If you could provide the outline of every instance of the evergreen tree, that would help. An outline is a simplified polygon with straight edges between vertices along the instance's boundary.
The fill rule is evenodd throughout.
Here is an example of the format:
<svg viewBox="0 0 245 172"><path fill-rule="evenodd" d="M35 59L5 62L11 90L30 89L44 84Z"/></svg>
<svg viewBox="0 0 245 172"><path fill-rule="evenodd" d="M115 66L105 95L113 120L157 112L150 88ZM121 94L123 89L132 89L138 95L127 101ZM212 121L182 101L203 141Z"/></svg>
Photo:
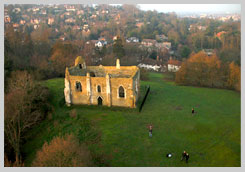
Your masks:
<svg viewBox="0 0 245 172"><path fill-rule="evenodd" d="M113 53L119 58L123 57L124 55L125 57L125 50L122 43L122 40L119 36L115 41L113 45Z"/></svg>

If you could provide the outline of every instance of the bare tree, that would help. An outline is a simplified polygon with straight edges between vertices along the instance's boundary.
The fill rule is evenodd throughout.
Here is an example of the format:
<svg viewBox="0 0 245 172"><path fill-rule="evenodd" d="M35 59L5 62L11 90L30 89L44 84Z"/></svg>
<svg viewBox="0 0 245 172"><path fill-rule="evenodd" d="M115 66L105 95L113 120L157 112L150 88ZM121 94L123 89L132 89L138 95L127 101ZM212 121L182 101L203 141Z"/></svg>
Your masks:
<svg viewBox="0 0 245 172"><path fill-rule="evenodd" d="M15 152L16 158L16 163L17 165L21 164L20 146L23 137L23 133L29 128L31 127L44 117L45 109L48 109L46 104L48 97L48 90L36 84L33 80L30 74L26 72L17 71L12 73L11 78L9 81L9 92L5 96L5 104L4 127L5 127L4 131L8 140L9 144L11 145Z"/></svg>

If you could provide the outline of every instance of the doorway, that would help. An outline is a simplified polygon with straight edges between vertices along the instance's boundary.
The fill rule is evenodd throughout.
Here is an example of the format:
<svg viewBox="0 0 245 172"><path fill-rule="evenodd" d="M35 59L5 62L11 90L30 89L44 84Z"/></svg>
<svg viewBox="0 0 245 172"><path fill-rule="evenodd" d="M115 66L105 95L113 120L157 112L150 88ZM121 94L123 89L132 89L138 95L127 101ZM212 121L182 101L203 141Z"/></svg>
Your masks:
<svg viewBox="0 0 245 172"><path fill-rule="evenodd" d="M103 101L101 97L98 97L98 104L100 107L103 103Z"/></svg>

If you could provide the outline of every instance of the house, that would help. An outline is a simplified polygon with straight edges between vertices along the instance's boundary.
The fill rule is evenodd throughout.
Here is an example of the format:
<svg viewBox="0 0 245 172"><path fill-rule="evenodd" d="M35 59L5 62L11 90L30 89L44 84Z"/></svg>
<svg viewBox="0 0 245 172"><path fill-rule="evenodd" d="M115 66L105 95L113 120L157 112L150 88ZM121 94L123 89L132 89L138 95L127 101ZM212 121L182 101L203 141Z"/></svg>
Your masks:
<svg viewBox="0 0 245 172"><path fill-rule="evenodd" d="M21 12L21 9L19 8L14 8L12 11L12 12L17 13Z"/></svg>
<svg viewBox="0 0 245 172"><path fill-rule="evenodd" d="M62 15L66 16L70 16L71 14L71 12L66 12Z"/></svg>
<svg viewBox="0 0 245 172"><path fill-rule="evenodd" d="M108 14L110 12L107 10L102 10L102 12L100 13L104 14Z"/></svg>
<svg viewBox="0 0 245 172"><path fill-rule="evenodd" d="M72 29L75 30L81 30L82 28L80 26L76 25L75 26L74 25Z"/></svg>
<svg viewBox="0 0 245 172"><path fill-rule="evenodd" d="M84 24L83 27L83 29L88 29L89 25L88 24Z"/></svg>
<svg viewBox="0 0 245 172"><path fill-rule="evenodd" d="M177 60L172 60L172 59L168 61L168 71L173 72L177 72L181 67L181 62Z"/></svg>
<svg viewBox="0 0 245 172"><path fill-rule="evenodd" d="M75 13L78 15L80 15L84 14L84 11L83 10L79 10Z"/></svg>
<svg viewBox="0 0 245 172"><path fill-rule="evenodd" d="M156 35L156 40L165 41L169 40L168 39L168 37L163 34L161 35Z"/></svg>
<svg viewBox="0 0 245 172"><path fill-rule="evenodd" d="M60 40L65 41L65 36L63 35L59 37Z"/></svg>
<svg viewBox="0 0 245 172"><path fill-rule="evenodd" d="M69 11L74 11L72 12L76 11L76 10L74 6L67 6L66 9L66 11L71 12Z"/></svg>
<svg viewBox="0 0 245 172"><path fill-rule="evenodd" d="M36 12L40 10L39 8L35 7L31 10L34 12Z"/></svg>
<svg viewBox="0 0 245 172"><path fill-rule="evenodd" d="M138 43L139 41L139 39L135 37L129 37L131 38L127 38L126 41L128 43Z"/></svg>
<svg viewBox="0 0 245 172"><path fill-rule="evenodd" d="M163 42L163 47L169 49L171 48L171 42Z"/></svg>
<svg viewBox="0 0 245 172"><path fill-rule="evenodd" d="M154 45L158 42L156 40L150 39L143 39L141 43L143 45L147 47L156 46Z"/></svg>
<svg viewBox="0 0 245 172"><path fill-rule="evenodd" d="M113 39L113 41L117 40L119 36L114 36Z"/></svg>
<svg viewBox="0 0 245 172"><path fill-rule="evenodd" d="M94 14L89 17L91 18L96 18L97 16L98 15Z"/></svg>
<svg viewBox="0 0 245 172"><path fill-rule="evenodd" d="M124 107L135 108L139 97L140 89L140 69L136 66L120 66L120 62L118 58L115 66L87 66L83 58L79 56L75 60L75 65L71 67L67 67L65 71L65 86L64 91L65 101L68 107L72 104L76 104L77 105L81 104L94 105L101 105L110 107L113 106L119 106Z"/></svg>
<svg viewBox="0 0 245 172"><path fill-rule="evenodd" d="M145 24L142 22L137 22L136 25L139 29L140 28Z"/></svg>
<svg viewBox="0 0 245 172"><path fill-rule="evenodd" d="M7 16L4 16L4 22L6 23L10 23L11 21L11 17L10 19L9 15L5 15Z"/></svg>
<svg viewBox="0 0 245 172"><path fill-rule="evenodd" d="M47 14L46 10L42 9L44 10L41 10L40 14L45 15Z"/></svg>
<svg viewBox="0 0 245 172"><path fill-rule="evenodd" d="M51 25L54 23L54 18L49 17L48 20L48 24Z"/></svg>
<svg viewBox="0 0 245 172"><path fill-rule="evenodd" d="M23 25L27 22L24 20L20 20L20 24Z"/></svg>
<svg viewBox="0 0 245 172"><path fill-rule="evenodd" d="M152 65L142 63L138 64L139 69L140 68L143 68L147 70L158 71L156 72L160 71L160 70L162 66L158 65Z"/></svg>
<svg viewBox="0 0 245 172"><path fill-rule="evenodd" d="M165 72L166 70L166 66L163 65L161 61L154 60L149 58L146 58L142 60L140 64L136 65L140 68L141 68L151 71L161 72Z"/></svg>
<svg viewBox="0 0 245 172"><path fill-rule="evenodd" d="M35 31L38 27L39 29L39 25L35 24L34 27Z"/></svg>
<svg viewBox="0 0 245 172"><path fill-rule="evenodd" d="M75 23L76 20L72 18L68 18L70 19L66 19L65 22L66 23Z"/></svg>
<svg viewBox="0 0 245 172"><path fill-rule="evenodd" d="M202 50L206 55L211 56L215 53L214 50L215 49L204 49Z"/></svg>
<svg viewBox="0 0 245 172"><path fill-rule="evenodd" d="M205 31L207 27L205 26L203 26L195 24L191 24L188 29L190 31L195 31L200 30L201 31Z"/></svg>
<svg viewBox="0 0 245 172"><path fill-rule="evenodd" d="M100 48L107 45L107 41L102 40L98 40L95 44L95 46Z"/></svg>
<svg viewBox="0 0 245 172"><path fill-rule="evenodd" d="M205 31L206 29L206 27L204 26L197 26L198 30Z"/></svg>
<svg viewBox="0 0 245 172"><path fill-rule="evenodd" d="M31 21L31 24L39 24L40 22L40 20L38 19L31 19L30 23Z"/></svg>
<svg viewBox="0 0 245 172"><path fill-rule="evenodd" d="M188 29L190 31L194 30L195 26L192 24L191 24Z"/></svg>

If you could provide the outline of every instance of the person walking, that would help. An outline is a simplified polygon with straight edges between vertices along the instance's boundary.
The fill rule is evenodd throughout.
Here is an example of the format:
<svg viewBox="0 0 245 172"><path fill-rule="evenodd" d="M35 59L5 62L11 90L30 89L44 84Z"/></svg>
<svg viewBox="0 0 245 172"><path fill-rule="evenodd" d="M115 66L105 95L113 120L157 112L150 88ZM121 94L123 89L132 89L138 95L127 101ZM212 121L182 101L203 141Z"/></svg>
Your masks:
<svg viewBox="0 0 245 172"><path fill-rule="evenodd" d="M186 163L188 163L189 155L190 154L186 153Z"/></svg>
<svg viewBox="0 0 245 172"><path fill-rule="evenodd" d="M152 125L150 125L149 128L149 137L152 137Z"/></svg>
<svg viewBox="0 0 245 172"><path fill-rule="evenodd" d="M192 113L194 116L194 108L192 108Z"/></svg>
<svg viewBox="0 0 245 172"><path fill-rule="evenodd" d="M186 158L186 154L187 154L185 150L184 151L182 154L182 156L181 161L182 161Z"/></svg>

